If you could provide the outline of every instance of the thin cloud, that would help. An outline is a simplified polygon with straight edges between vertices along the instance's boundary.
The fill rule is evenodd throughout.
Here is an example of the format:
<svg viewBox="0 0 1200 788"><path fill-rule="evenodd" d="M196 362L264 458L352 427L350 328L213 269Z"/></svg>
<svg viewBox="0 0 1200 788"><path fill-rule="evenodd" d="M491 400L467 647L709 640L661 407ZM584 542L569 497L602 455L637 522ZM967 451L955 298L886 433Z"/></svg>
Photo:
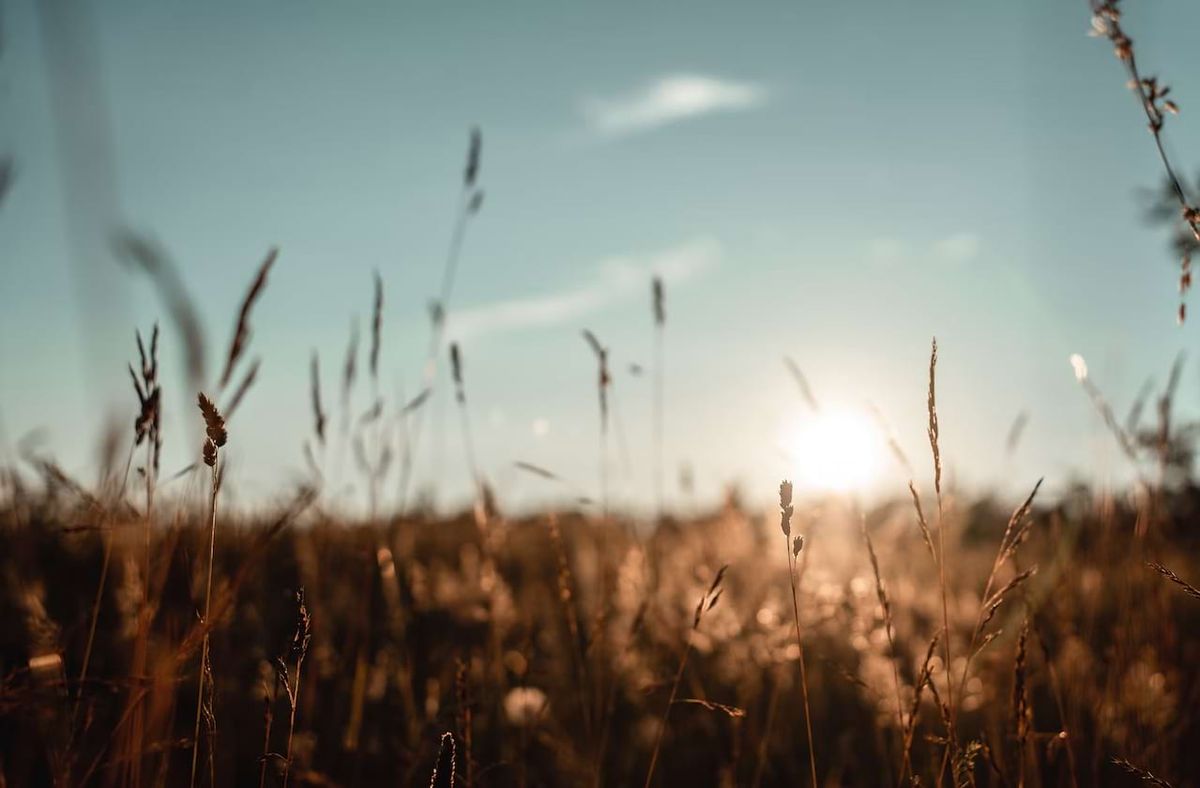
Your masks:
<svg viewBox="0 0 1200 788"><path fill-rule="evenodd" d="M580 110L587 124L598 134L613 136L651 130L668 124L717 112L745 111L764 105L769 93L763 85L694 74L675 74L660 77L634 91L612 98L587 97L580 102Z"/></svg>
<svg viewBox="0 0 1200 788"><path fill-rule="evenodd" d="M547 327L565 324L615 303L646 294L650 278L656 274L669 284L681 284L715 267L720 262L721 252L720 244L710 238L697 238L655 254L643 256L609 258L600 262L595 276L586 284L543 295L506 300L459 310L450 314L448 329L452 337L459 338L539 327Z"/></svg>
<svg viewBox="0 0 1200 788"><path fill-rule="evenodd" d="M968 262L977 256L980 248L980 242L979 237L971 233L959 233L937 241L934 246L934 250L938 257L946 262L958 264Z"/></svg>
<svg viewBox="0 0 1200 788"><path fill-rule="evenodd" d="M878 238L868 242L866 252L869 259L880 265L891 266L914 261L932 259L944 264L957 265L964 264L976 258L980 253L982 246L979 236L969 232L960 232L935 240L927 245L914 245L897 238L889 237Z"/></svg>

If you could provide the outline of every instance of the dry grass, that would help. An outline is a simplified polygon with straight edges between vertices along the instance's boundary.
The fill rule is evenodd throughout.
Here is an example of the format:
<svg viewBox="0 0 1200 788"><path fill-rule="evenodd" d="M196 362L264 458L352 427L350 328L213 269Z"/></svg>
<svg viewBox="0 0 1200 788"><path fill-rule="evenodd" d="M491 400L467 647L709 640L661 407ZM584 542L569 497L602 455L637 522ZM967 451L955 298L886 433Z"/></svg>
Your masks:
<svg viewBox="0 0 1200 788"><path fill-rule="evenodd" d="M794 532L785 557L777 554L778 525L733 508L678 527L668 524L647 537L645 559L625 560L630 545L624 526L564 513L547 520L493 519L484 535L472 517L379 524L344 522L310 509L304 528L292 529L297 503L265 527L231 513L218 521L185 515L179 526L155 528L154 564L172 568L152 584L159 602L147 632L147 671L168 678L167 692L147 707L140 741L116 746L131 724L130 701L152 697L126 675L140 616L120 592L95 594L109 550L108 586L119 590L140 577L141 519L114 509L105 531L58 531L46 525L71 521L93 504L65 485L54 494L2 509L5 585L4 719L44 718L47 724L17 734L7 721L2 764L10 784L35 784L53 767L71 784L134 780L129 758L142 760L141 783L179 783L188 771L197 700L221 721L219 746L210 750L217 784L244 782L349 784L384 779L424 782L433 771L441 730L457 731L459 780L465 779L466 730L475 785L594 783L599 758L605 785L646 779L652 758L655 782L795 784L812 782L863 785L936 782L949 740L950 706L938 702L950 677L940 659L941 594L928 549L899 501L864 512L870 547L830 509L807 526L816 535L799 555L816 551L792 606ZM1186 744L1198 726L1185 699L1200 689L1187 658L1200 617L1194 598L1169 589L1124 548L1139 513L1135 505L1097 500L1018 506L1037 527L978 504L955 531L956 572L947 579L951 598L979 600L949 618L964 645L991 612L967 674L954 670L958 747L946 771L980 785L1018 782L1072 785L1119 780L1112 757L1128 758L1185 785L1197 778ZM991 605L998 592L981 593L1008 533L1025 533L1020 552L1050 567L1035 575L1005 566L994 585L1030 609L1026 630L1020 603ZM185 565L198 536L212 548L213 578L208 616L195 617ZM262 681L273 682L274 654L287 661L278 685L289 723L265 732ZM49 759L58 724L66 733L77 702L71 758ZM1160 541L1155 551L1183 570L1195 570L1185 553ZM97 620L91 669L78 681L93 609ZM309 623L302 628L286 591L303 587ZM72 679L42 684L50 654ZM404 625L395 627L387 585L394 576ZM292 645L306 628L312 636L302 667ZM1121 618L1117 612L1127 594L1140 601L1139 615ZM643 571L659 577L655 596L645 599ZM719 588L710 587L719 559L730 562ZM207 763L202 715L196 769ZM393 566L375 559L381 543L397 558ZM1165 530L1179 540L1185 520L1169 520ZM357 726L357 747L343 744L350 725Z"/></svg>
<svg viewBox="0 0 1200 788"><path fill-rule="evenodd" d="M1188 193L1166 148L1163 136L1167 115L1179 115L1179 108L1174 100L1167 98L1171 89L1156 77L1146 77L1140 72L1132 38L1125 32L1119 0L1089 0L1093 14L1092 35L1106 38L1111 42L1115 56L1124 66L1129 78L1129 86L1135 93L1143 111L1167 180L1168 191L1177 204L1182 227L1192 236L1192 241L1200 244L1200 210ZM1186 296L1191 286L1191 245L1185 244L1182 249L1182 258L1180 263L1178 320L1181 325L1186 319Z"/></svg>

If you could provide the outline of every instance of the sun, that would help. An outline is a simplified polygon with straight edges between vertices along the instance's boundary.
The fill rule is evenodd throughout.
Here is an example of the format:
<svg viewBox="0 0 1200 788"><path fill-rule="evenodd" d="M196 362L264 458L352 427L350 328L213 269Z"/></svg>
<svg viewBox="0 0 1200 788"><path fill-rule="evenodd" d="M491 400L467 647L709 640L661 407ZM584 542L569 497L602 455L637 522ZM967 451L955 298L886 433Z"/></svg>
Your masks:
<svg viewBox="0 0 1200 788"><path fill-rule="evenodd" d="M797 486L816 490L838 492L858 491L872 483L880 473L883 457L883 440L877 426L866 413L847 408L822 411L788 422L781 431L780 442L793 470Z"/></svg>

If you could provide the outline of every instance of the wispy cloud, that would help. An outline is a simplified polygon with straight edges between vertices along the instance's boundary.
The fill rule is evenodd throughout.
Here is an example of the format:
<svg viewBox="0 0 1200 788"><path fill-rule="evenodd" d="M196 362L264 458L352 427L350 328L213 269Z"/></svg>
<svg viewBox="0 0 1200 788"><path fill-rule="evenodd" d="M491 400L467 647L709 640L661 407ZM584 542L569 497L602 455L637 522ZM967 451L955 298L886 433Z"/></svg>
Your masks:
<svg viewBox="0 0 1200 788"><path fill-rule="evenodd" d="M956 264L968 262L978 255L980 247L980 239L973 233L959 233L937 241L934 245L934 252L941 259L947 262Z"/></svg>
<svg viewBox="0 0 1200 788"><path fill-rule="evenodd" d="M888 266L901 264L909 261L934 259L939 262L954 265L964 264L976 258L981 250L981 242L978 235L968 232L959 232L933 241L927 244L913 244L897 238L889 237L877 238L867 243L867 255L874 262Z"/></svg>
<svg viewBox="0 0 1200 788"><path fill-rule="evenodd" d="M546 327L564 324L629 298L648 295L650 277L659 274L667 284L680 284L714 268L720 262L721 246L712 238L697 238L651 255L611 257L596 264L596 273L584 284L546 294L489 303L452 312L448 322L448 331L455 339L537 327Z"/></svg>
<svg viewBox="0 0 1200 788"><path fill-rule="evenodd" d="M613 136L649 130L671 123L717 112L742 111L759 107L767 100L768 90L758 83L736 81L698 74L675 74L662 76L626 94L610 98L586 97L580 103L580 110L589 126L600 135Z"/></svg>

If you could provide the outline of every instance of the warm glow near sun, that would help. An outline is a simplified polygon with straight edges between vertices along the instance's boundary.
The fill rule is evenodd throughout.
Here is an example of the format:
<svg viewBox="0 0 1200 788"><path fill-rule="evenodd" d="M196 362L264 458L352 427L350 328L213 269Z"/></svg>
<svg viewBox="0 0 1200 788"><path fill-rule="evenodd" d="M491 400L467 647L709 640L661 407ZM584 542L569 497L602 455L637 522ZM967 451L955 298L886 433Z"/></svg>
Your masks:
<svg viewBox="0 0 1200 788"><path fill-rule="evenodd" d="M867 413L849 409L825 410L797 419L785 426L781 436L782 447L789 457L798 486L812 489L841 492L858 490L874 481L882 465L884 443L878 429Z"/></svg>

